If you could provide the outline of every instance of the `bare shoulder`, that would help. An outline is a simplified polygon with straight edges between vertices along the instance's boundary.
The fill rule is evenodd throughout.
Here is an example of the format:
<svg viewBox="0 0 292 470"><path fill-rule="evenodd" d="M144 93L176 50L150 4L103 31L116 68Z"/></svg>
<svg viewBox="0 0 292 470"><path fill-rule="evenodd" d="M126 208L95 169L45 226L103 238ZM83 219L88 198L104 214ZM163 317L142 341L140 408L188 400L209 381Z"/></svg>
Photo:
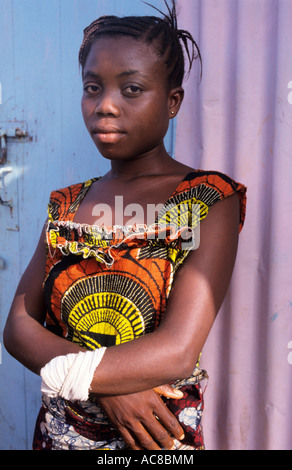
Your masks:
<svg viewBox="0 0 292 470"><path fill-rule="evenodd" d="M222 225L228 221L232 225L238 230L240 219L240 200L239 193L235 192L235 193L223 199L215 204L209 208L209 214L206 220L209 220L210 223L216 220L216 223Z"/></svg>

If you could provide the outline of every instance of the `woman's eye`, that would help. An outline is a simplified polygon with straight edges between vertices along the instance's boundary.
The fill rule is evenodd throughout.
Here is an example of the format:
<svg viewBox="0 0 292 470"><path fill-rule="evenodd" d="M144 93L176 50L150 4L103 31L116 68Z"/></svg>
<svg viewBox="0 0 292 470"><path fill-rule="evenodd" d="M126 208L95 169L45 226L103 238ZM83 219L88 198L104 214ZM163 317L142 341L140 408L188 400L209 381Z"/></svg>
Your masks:
<svg viewBox="0 0 292 470"><path fill-rule="evenodd" d="M96 85L88 85L84 86L84 91L88 94L97 94L99 91L99 87Z"/></svg>
<svg viewBox="0 0 292 470"><path fill-rule="evenodd" d="M141 94L143 90L142 91L141 87L134 85L129 85L131 86L127 86L124 90L124 93L129 96L136 96Z"/></svg>

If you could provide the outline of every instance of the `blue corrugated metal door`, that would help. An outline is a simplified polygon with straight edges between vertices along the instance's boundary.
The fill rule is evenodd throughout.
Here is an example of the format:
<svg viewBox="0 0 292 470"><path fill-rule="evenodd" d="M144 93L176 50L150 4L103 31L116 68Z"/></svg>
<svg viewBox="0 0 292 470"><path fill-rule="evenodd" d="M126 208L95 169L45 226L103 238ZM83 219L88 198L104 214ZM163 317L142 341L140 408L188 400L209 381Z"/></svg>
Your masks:
<svg viewBox="0 0 292 470"><path fill-rule="evenodd" d="M132 14L154 14L152 10L140 0L52 0L48 1L32 0L0 0L0 130L1 134L0 175L0 369L0 449L30 449L35 419L40 402L39 378L20 365L3 348L2 333L11 302L18 282L33 252L46 216L46 206L50 190L106 173L108 165L98 154L88 135L82 120L80 105L82 89L77 57L84 27L100 15L107 14L127 15ZM171 128L166 139L167 148L171 153L173 141L173 129ZM151 4L163 9L164 0L151 0Z"/></svg>

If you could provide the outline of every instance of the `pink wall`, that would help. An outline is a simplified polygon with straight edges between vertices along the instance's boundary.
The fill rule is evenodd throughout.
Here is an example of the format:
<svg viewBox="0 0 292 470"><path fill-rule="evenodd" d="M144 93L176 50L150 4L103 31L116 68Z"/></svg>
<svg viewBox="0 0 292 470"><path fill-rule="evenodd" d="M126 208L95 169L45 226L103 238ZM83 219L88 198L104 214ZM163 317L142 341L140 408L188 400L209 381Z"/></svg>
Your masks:
<svg viewBox="0 0 292 470"><path fill-rule="evenodd" d="M200 45L204 65L202 82L198 83L198 71L195 67L185 86L187 96L177 122L176 158L196 168L213 169L225 172L248 187L247 218L241 235L237 261L230 290L203 351L202 365L209 371L210 379L206 394L206 408L204 424L207 449L292 449L292 287L291 283L292 245L291 203L292 191L292 0L177 0L181 28L191 30Z"/></svg>

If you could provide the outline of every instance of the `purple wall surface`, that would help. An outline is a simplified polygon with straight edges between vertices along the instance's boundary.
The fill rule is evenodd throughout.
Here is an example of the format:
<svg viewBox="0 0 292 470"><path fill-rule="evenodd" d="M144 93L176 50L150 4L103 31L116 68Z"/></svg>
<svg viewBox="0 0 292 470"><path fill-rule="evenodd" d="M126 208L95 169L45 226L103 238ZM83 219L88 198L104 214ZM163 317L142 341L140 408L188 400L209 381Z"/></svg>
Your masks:
<svg viewBox="0 0 292 470"><path fill-rule="evenodd" d="M178 0L179 27L190 30L200 46L203 59L203 75L200 83L199 65L195 66L185 86L186 98L177 121L175 155L177 159L195 168L223 171L247 186L247 216L241 236L236 264L230 289L203 351L202 364L211 377L205 394L206 404L204 431L207 449L278 450L292 448L292 256L292 232L291 215L292 179L292 0Z"/></svg>

